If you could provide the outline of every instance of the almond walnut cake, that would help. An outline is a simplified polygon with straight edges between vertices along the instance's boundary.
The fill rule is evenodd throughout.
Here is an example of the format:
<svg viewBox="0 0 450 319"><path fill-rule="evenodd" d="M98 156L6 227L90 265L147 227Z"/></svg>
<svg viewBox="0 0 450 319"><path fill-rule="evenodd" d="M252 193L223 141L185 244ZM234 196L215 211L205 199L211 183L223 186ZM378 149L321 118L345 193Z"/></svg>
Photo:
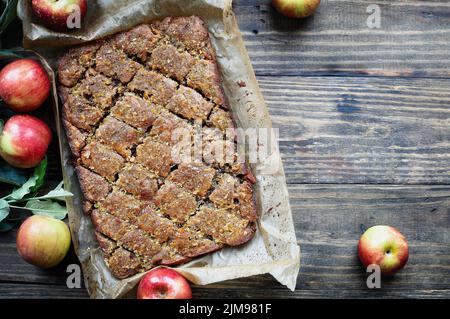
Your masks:
<svg viewBox="0 0 450 319"><path fill-rule="evenodd" d="M58 60L59 91L63 106L63 121L74 158L74 163L84 199L84 212L90 215L96 229L96 236L112 274L118 278L125 278L158 265L177 265L227 246L241 245L254 237L257 214L254 199L254 177L245 163L237 159L233 134L235 126L224 97L214 51L206 28L200 17L170 17L150 24L140 25L128 31L119 33L108 38L71 49ZM194 144L199 130L202 134L202 150L223 149L223 155L233 160L227 162L219 156L211 156L194 161L175 161L173 151L183 138L185 144ZM183 135L174 133L183 128Z"/></svg>

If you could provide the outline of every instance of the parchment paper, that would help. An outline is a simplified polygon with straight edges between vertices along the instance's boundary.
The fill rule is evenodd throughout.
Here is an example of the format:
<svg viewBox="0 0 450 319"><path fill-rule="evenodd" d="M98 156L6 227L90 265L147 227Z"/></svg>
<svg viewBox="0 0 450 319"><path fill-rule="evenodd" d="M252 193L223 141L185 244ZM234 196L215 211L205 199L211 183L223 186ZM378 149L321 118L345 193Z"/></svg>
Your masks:
<svg viewBox="0 0 450 319"><path fill-rule="evenodd" d="M24 47L39 52L55 67L55 57L68 46L96 39L128 29L140 23L146 23L169 16L179 16L198 15L204 19L210 32L213 45L216 49L219 66L221 70L225 93L238 126L244 128L268 128L272 126L268 111L257 82L232 9L231 0L105 0L89 1L88 15L81 30L64 34L52 32L34 22L31 16L31 1L21 0L19 4L18 13L23 22L24 34ZM255 275L269 273L282 284L294 291L300 263L300 250L296 240L286 183L277 143L271 143L272 156L265 161L251 165L257 179L256 188L256 196L259 214L258 229L254 238L246 245L236 248L228 248L195 260L176 269L195 284L203 285L226 280ZM86 286L91 298L117 298L126 296L137 284L142 274L123 280L117 280L110 274L94 236L94 230L89 218L81 212L81 196L78 182L71 164L71 157L66 137L59 121L59 134L65 187L75 195L68 203L70 224L75 249L83 268ZM275 169L267 171L267 166L275 166Z"/></svg>

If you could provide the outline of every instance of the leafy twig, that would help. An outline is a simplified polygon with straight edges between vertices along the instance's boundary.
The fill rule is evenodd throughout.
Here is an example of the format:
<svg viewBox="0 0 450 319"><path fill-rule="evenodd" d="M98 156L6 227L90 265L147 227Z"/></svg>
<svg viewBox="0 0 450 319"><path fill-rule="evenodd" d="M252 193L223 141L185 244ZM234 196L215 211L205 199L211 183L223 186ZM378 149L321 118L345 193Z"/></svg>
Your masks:
<svg viewBox="0 0 450 319"><path fill-rule="evenodd" d="M43 158L45 159L35 168L32 176L20 187L8 195L2 198L10 201L15 200L21 200L26 196L31 193L36 193L43 184L43 181L46 173L47 163L47 158Z"/></svg>
<svg viewBox="0 0 450 319"><path fill-rule="evenodd" d="M62 182L52 190L45 195L40 196L36 196L37 191L42 187L47 167L47 161L45 158L36 169L35 167L34 173L22 186L14 190L8 195L0 199L0 231L5 231L5 229L10 229L11 221L6 219L10 213L10 208L28 210L35 214L50 216L59 219L64 219L67 214L67 209L57 201L62 201L67 197L73 196L71 195L73 194L63 189L63 182ZM25 206L12 205L20 202L26 202Z"/></svg>

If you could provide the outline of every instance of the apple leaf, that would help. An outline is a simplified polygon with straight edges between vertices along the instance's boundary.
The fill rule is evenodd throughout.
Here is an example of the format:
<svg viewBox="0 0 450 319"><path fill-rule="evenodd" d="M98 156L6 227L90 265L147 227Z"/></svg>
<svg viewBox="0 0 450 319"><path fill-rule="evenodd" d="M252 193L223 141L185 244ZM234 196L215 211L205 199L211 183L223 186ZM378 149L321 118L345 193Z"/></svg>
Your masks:
<svg viewBox="0 0 450 319"><path fill-rule="evenodd" d="M44 179L47 165L47 160L46 158L35 168L34 173L20 188L14 190L11 194L7 195L4 199L15 201L19 201L23 199L23 198L31 193L36 193L43 184Z"/></svg>
<svg viewBox="0 0 450 319"><path fill-rule="evenodd" d="M0 17L0 34L6 29L9 24L13 21L16 16L17 6L18 0L6 0L6 5L3 12Z"/></svg>
<svg viewBox="0 0 450 319"><path fill-rule="evenodd" d="M38 178L36 175L34 175L28 179L20 188L16 189L10 194L5 198L17 201L22 199L31 192L31 188L35 186Z"/></svg>
<svg viewBox="0 0 450 319"><path fill-rule="evenodd" d="M9 213L10 207L9 209L9 204L6 200L0 199L0 222L4 220L9 214Z"/></svg>
<svg viewBox="0 0 450 319"><path fill-rule="evenodd" d="M16 186L18 187L24 184L27 180L28 175L27 171L15 168L5 162L1 160L0 161L0 183L4 183Z"/></svg>
<svg viewBox="0 0 450 319"><path fill-rule="evenodd" d="M51 191L47 194L43 196L37 197L35 199L43 200L47 199L60 200L64 201L66 197L70 197L74 195L73 194L63 189L63 182L61 182L55 189Z"/></svg>
<svg viewBox="0 0 450 319"><path fill-rule="evenodd" d="M47 157L45 157L41 162L34 170L34 176L36 176L37 177L36 182L36 184L32 187L30 191L32 194L36 194L39 189L43 186L47 168Z"/></svg>
<svg viewBox="0 0 450 319"><path fill-rule="evenodd" d="M24 57L18 54L14 53L14 51L8 50L0 50L0 60L3 59L20 59Z"/></svg>
<svg viewBox="0 0 450 319"><path fill-rule="evenodd" d="M62 220L67 216L67 208L56 202L49 200L38 200L34 199L27 202L25 208L31 210L33 214L46 216Z"/></svg>

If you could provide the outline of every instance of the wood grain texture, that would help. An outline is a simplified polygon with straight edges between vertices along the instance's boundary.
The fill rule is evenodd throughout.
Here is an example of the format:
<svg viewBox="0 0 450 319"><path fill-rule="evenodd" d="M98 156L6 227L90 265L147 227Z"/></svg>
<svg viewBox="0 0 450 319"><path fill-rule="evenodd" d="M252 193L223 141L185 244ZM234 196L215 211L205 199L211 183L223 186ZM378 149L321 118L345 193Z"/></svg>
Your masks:
<svg viewBox="0 0 450 319"><path fill-rule="evenodd" d="M51 285L43 283L44 284L24 283L0 283L0 295L2 299L78 299L89 298L89 297L85 289L69 289L65 286Z"/></svg>
<svg viewBox="0 0 450 319"><path fill-rule="evenodd" d="M194 297L225 298L251 297L256 298L280 298L353 297L360 298L369 297L386 298L417 297L448 298L450 291L448 285L450 278L450 241L447 224L450 220L450 186L406 186L384 185L290 185L289 189L298 241L301 246L301 269L295 293L291 292L277 283L269 276L261 276L230 281L207 286L194 288ZM387 224L397 227L406 235L410 244L411 257L406 268L397 274L394 278L383 280L381 290L370 290L365 287L366 275L357 258L356 248L358 239L365 229L376 224ZM65 267L74 261L69 258L56 270L42 271L24 263L16 253L13 239L15 233L10 233L1 238L4 248L0 254L0 261L3 266L0 276L0 296L16 287L24 297L54 297L55 292L47 290L49 284L59 287L56 291L64 291L62 287L67 289L67 296L82 296L81 292L74 292L65 287L66 276ZM34 283L31 290L24 289L30 283ZM36 284L42 284L40 289Z"/></svg>
<svg viewBox="0 0 450 319"><path fill-rule="evenodd" d="M318 291L320 290L298 289L294 293L286 292L286 288L276 287L277 282L268 277L265 281L263 276L251 277L252 281L247 283L236 280L224 282L220 285L212 285L201 288L193 287L193 298L198 299L221 299L225 302L230 299L241 298L256 299L254 298L267 299L304 298L378 298L382 299L403 298L423 298L446 299L450 293L450 290L428 290L392 291L388 293L384 290L344 290L339 292L338 296L334 290L330 290ZM89 298L85 290L75 289L69 290L65 287L40 284L0 284L0 296L4 299L19 299L23 298L32 299L82 299ZM262 284L259 286L254 286L255 281Z"/></svg>
<svg viewBox="0 0 450 319"><path fill-rule="evenodd" d="M382 283L386 294L399 290L411 291L412 287L419 290L430 290L447 289L450 276L450 251L448 225L450 218L450 186L403 186L381 185L296 185L290 188L291 204L295 215L294 219L298 237L302 250L302 268L300 276L304 278L298 285L300 289L339 290L357 289L366 290L364 273L357 258L356 248L359 237L368 228L374 225L390 225L399 229L408 238L411 256L406 268L391 279Z"/></svg>
<svg viewBox="0 0 450 319"><path fill-rule="evenodd" d="M280 15L270 4L271 0L234 0L234 9L257 75L371 75L418 77L450 77L450 3L446 1L402 1L383 0L379 1L341 0L323 0L315 15L305 20L288 19ZM375 3L381 8L381 29L368 29L367 22L369 15L366 11L368 6Z"/></svg>
<svg viewBox="0 0 450 319"><path fill-rule="evenodd" d="M280 145L288 183L366 183L419 184L450 184L450 80L438 79L405 79L345 77L259 77L260 84L271 113L274 127L280 129Z"/></svg>
<svg viewBox="0 0 450 319"><path fill-rule="evenodd" d="M294 220L298 241L301 246L301 269L295 293L290 292L268 275L239 279L201 287L192 287L195 298L450 298L450 293L450 128L450 1L376 1L382 8L382 29L372 31L366 27L366 7L374 1L323 0L319 11L314 17L304 20L285 19L271 8L269 0L234 0L234 9L271 114L274 126L280 128L280 147L288 181ZM70 289L66 287L66 265L77 262L73 253L56 269L40 270L24 262L15 251L15 231L0 235L0 298L88 298L85 289ZM370 290L365 287L366 275L357 258L356 242L365 229L375 224L390 224L403 232L410 242L411 256L406 268L391 279L383 280L382 289ZM57 147L54 143L49 152L49 169L46 189L62 180ZM21 27L17 21L1 36L4 47L19 46L21 36L16 32Z"/></svg>
<svg viewBox="0 0 450 319"><path fill-rule="evenodd" d="M66 285L66 279L68 275L66 271L68 265L73 264L78 264L79 262L72 250L69 253L65 259L55 268L46 270L35 267L27 263L21 258L17 252L15 239L17 234L17 229L16 229L6 233L0 233L0 241L1 245L0 254L0 262L2 266L0 273L0 283L5 282L15 283L18 282L27 282L39 284L60 285Z"/></svg>
<svg viewBox="0 0 450 319"><path fill-rule="evenodd" d="M279 129L280 137L279 143L288 182L292 184L302 183L311 184L329 183L346 184L450 184L450 79L358 77L274 77L260 76L258 79L270 112L274 127ZM53 184L62 179L57 146L54 142L48 155L49 162L48 178Z"/></svg>

